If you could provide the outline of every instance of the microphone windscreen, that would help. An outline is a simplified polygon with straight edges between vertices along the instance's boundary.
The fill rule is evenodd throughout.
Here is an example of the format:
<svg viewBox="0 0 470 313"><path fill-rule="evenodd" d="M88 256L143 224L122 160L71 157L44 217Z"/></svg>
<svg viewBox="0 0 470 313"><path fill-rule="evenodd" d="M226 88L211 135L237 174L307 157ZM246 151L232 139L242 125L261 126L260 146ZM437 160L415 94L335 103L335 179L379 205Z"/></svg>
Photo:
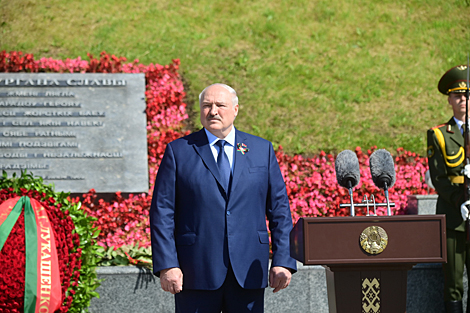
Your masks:
<svg viewBox="0 0 470 313"><path fill-rule="evenodd" d="M360 172L358 159L356 155L353 151L349 150L344 150L338 154L335 161L335 165L336 177L339 185L345 188L354 187L359 183L360 179ZM349 184L350 181L351 187Z"/></svg>
<svg viewBox="0 0 470 313"><path fill-rule="evenodd" d="M393 187L396 180L395 173L393 157L391 155L388 151L383 149L380 149L373 152L369 159L370 165L370 170L373 182L378 187L384 189L386 182L387 189Z"/></svg>

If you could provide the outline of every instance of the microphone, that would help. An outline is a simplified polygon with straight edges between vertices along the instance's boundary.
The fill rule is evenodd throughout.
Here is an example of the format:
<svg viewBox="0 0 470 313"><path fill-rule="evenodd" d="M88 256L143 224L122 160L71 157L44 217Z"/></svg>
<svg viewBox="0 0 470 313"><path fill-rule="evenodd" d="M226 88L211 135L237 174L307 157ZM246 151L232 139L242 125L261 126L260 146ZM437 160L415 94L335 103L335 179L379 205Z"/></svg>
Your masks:
<svg viewBox="0 0 470 313"><path fill-rule="evenodd" d="M356 155L353 151L349 150L344 150L337 155L335 162L335 167L336 177L339 185L349 190L350 199L351 203L350 207L351 209L351 216L355 215L352 190L355 186L357 186L360 180L360 176L359 163Z"/></svg>
<svg viewBox="0 0 470 313"><path fill-rule="evenodd" d="M344 150L338 154L335 161L335 165L336 177L339 185L345 188L351 188L356 187L360 180L360 176L359 163L356 155L353 151L349 150Z"/></svg>
<svg viewBox="0 0 470 313"><path fill-rule="evenodd" d="M374 184L378 187L384 190L387 203L387 213L390 217L391 214L388 191L389 188L393 187L396 180L395 173L393 157L391 155L386 149L380 149L373 152L369 159L370 165L370 170Z"/></svg>

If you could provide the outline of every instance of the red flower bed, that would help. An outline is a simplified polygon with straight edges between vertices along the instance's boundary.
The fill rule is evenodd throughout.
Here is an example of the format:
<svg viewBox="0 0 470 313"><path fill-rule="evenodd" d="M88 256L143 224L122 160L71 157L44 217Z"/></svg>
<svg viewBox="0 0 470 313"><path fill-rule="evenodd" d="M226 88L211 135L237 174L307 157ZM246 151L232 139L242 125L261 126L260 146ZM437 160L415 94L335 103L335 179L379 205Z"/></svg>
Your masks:
<svg viewBox="0 0 470 313"><path fill-rule="evenodd" d="M89 55L90 61L78 59L57 60L44 58L34 62L32 55L19 52L7 53L3 51L0 55L0 72L29 71L66 72L145 73L146 79L148 156L150 180L150 192L131 196L125 199L117 192L115 201L109 203L101 200L96 202L96 195L93 189L84 195L83 204L91 215L97 218L96 224L101 230L99 237L99 244L106 247L138 244L142 247L150 246L148 216L154 180L166 146L171 141L187 134L184 130L184 120L188 117L185 110L183 85L178 74L179 60L173 60L172 64L164 66L151 64L147 66L139 64L138 60L125 64L126 59L108 55L103 52L98 60ZM349 215L349 209L339 209L339 204L349 202L348 190L339 187L336 181L334 166L335 156L322 152L317 156L306 158L300 155L288 156L279 148L277 155L286 184L294 222L302 216L338 216ZM424 174L427 167L427 159L399 148L395 156L395 165L397 180L394 187L390 189L390 200L396 203L393 214L404 214L408 194L426 194L428 189L424 182ZM361 182L355 189L354 198L355 202L361 202L364 196L374 194L377 202L384 202L383 191L376 188L372 181L369 169L369 157L375 147L365 153L357 146L356 151L360 164ZM363 215L365 210L357 210L356 215ZM379 208L378 213L383 216L385 209Z"/></svg>

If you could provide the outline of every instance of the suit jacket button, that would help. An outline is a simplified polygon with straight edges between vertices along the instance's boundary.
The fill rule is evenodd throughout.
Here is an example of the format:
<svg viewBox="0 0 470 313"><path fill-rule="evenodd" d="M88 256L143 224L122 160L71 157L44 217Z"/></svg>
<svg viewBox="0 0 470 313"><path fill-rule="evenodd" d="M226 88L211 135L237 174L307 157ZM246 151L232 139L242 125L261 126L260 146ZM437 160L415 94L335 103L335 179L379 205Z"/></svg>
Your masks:
<svg viewBox="0 0 470 313"><path fill-rule="evenodd" d="M230 211L227 211L226 215L227 214L228 217L230 215Z"/></svg>

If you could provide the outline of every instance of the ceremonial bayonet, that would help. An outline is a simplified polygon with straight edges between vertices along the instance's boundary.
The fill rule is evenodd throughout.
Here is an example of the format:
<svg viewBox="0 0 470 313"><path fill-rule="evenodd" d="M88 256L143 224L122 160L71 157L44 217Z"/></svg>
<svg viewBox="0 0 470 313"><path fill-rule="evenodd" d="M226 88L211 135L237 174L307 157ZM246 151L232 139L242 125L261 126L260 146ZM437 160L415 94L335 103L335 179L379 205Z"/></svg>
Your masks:
<svg viewBox="0 0 470 313"><path fill-rule="evenodd" d="M470 90L470 66L469 55L467 55L467 68L466 93L465 122L464 140L465 156L465 166L468 166L470 163L470 150L469 129L468 106ZM466 174L464 176L464 180L465 194L464 196L466 201L470 200L470 181ZM467 241L470 241L470 214L468 214L466 221L466 231Z"/></svg>

